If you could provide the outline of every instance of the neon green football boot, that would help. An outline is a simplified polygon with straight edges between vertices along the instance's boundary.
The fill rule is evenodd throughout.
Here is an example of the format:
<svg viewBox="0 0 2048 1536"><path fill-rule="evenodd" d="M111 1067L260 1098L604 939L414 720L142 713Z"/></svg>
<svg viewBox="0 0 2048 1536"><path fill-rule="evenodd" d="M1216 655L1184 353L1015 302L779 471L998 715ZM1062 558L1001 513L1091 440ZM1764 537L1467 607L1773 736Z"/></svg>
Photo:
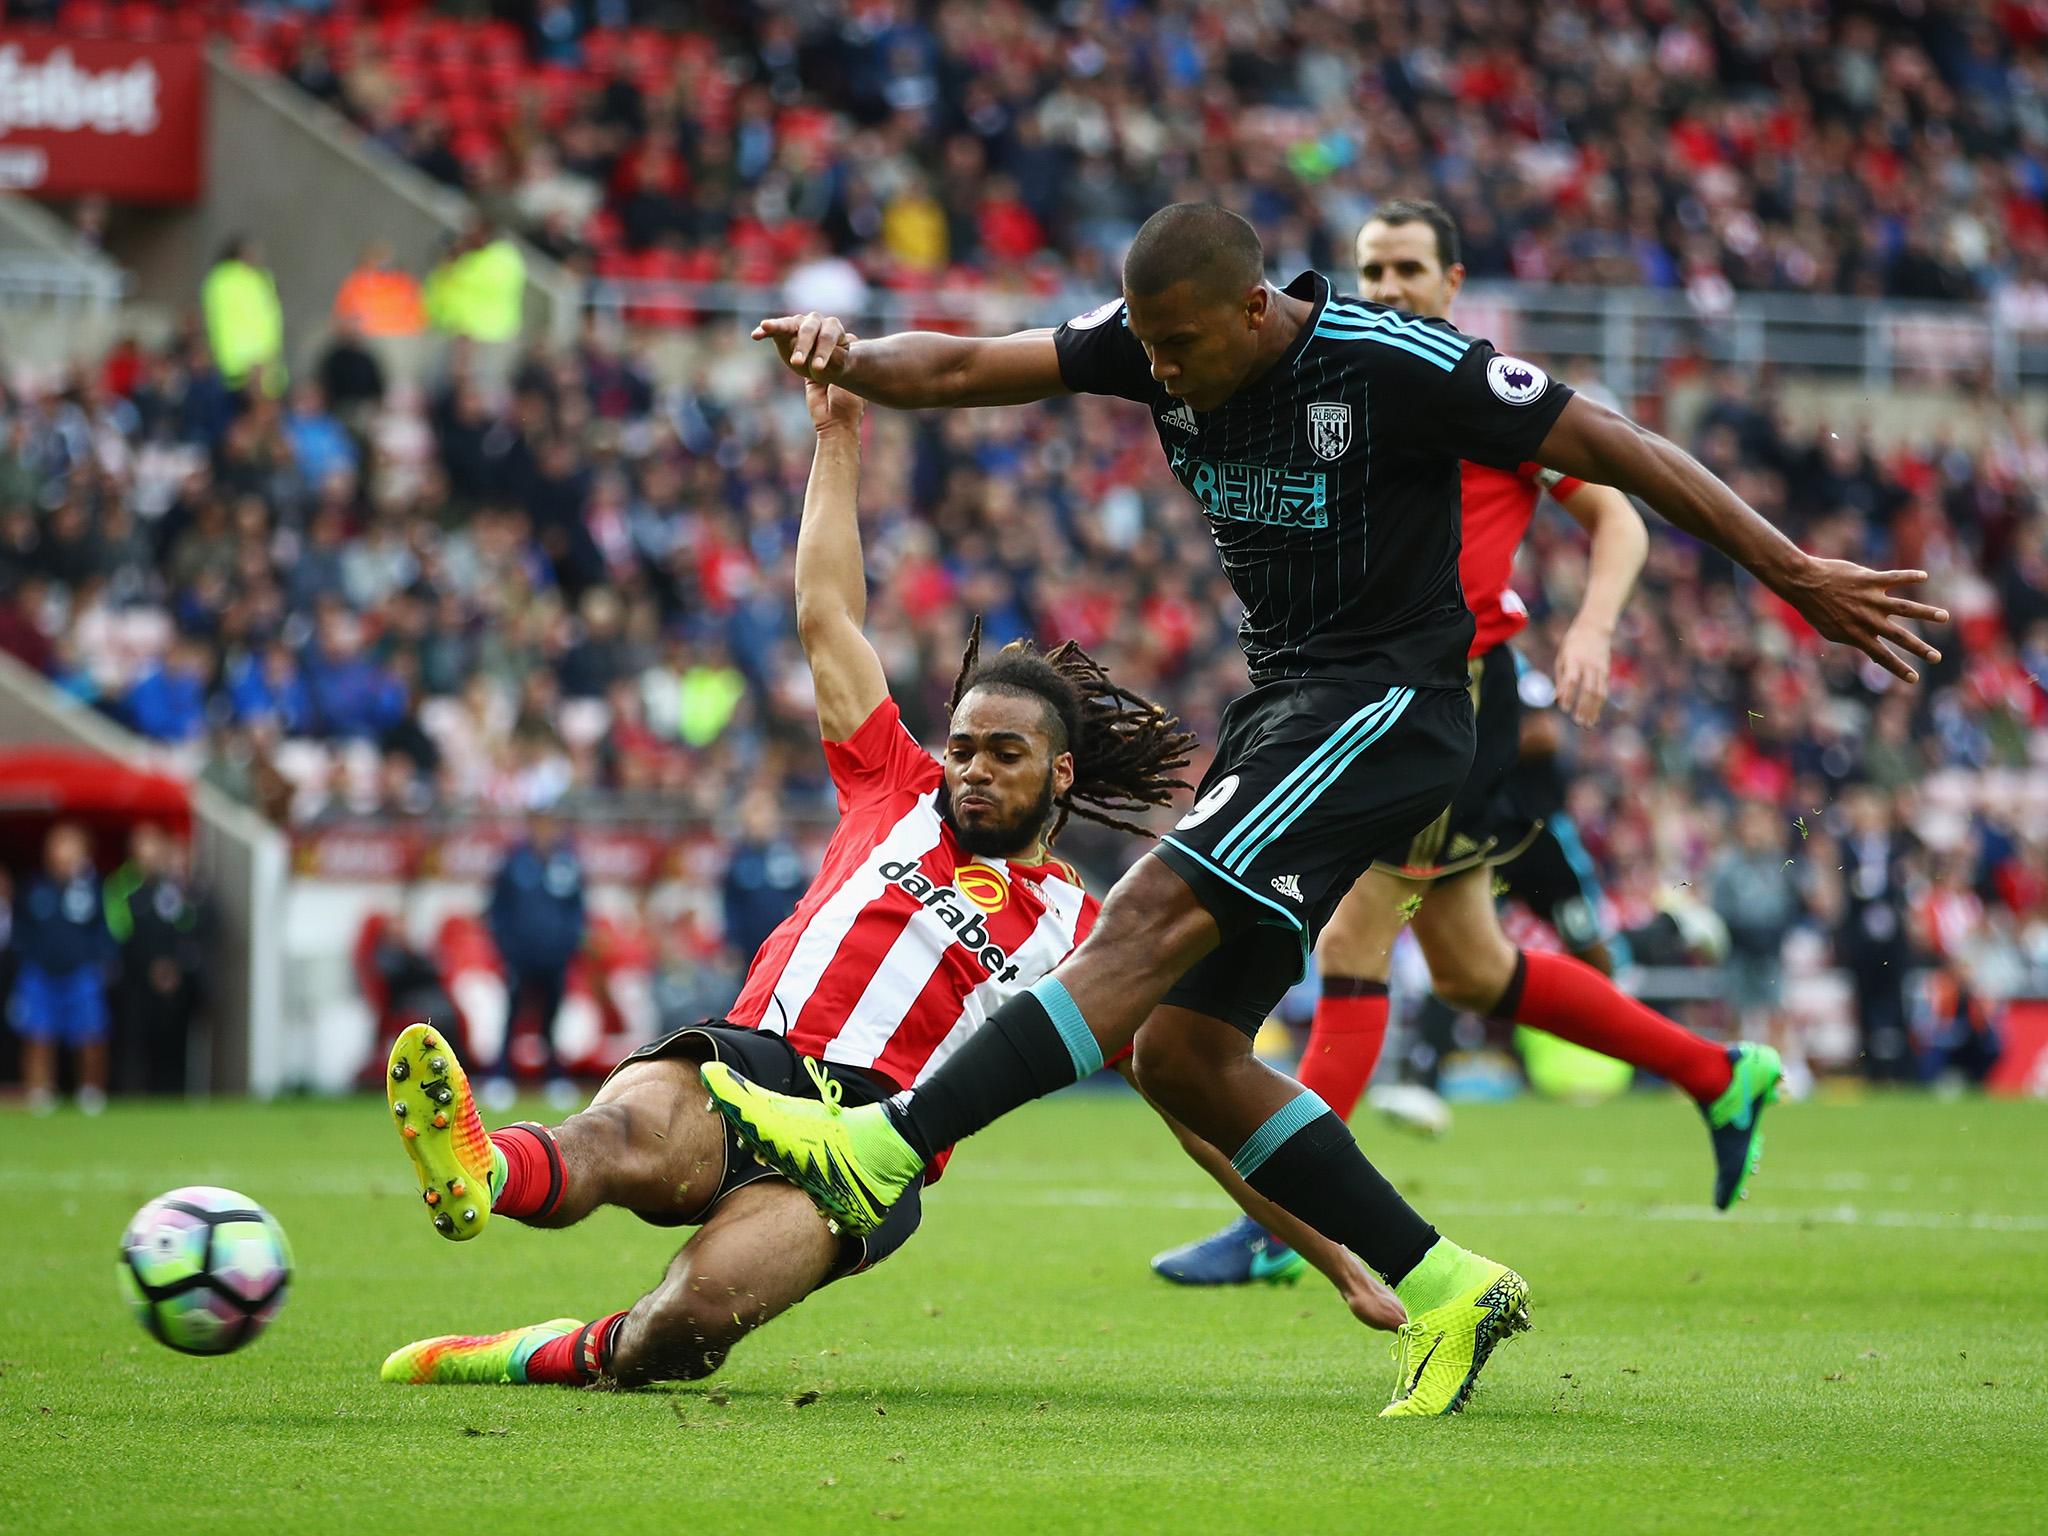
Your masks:
<svg viewBox="0 0 2048 1536"><path fill-rule="evenodd" d="M1727 1090L1710 1105L1701 1105L1710 1132L1716 1163L1714 1205L1724 1212L1737 1200L1747 1198L1747 1183L1760 1164L1763 1146L1760 1124L1763 1108L1776 1101L1783 1072L1780 1054L1768 1045L1744 1042L1727 1050L1733 1076Z"/></svg>
<svg viewBox="0 0 2048 1536"><path fill-rule="evenodd" d="M401 1032L391 1047L386 1074L387 1103L434 1226L446 1239L464 1241L479 1235L488 1221L493 1202L506 1177L506 1161L485 1130L468 1076L444 1034L428 1023L414 1023Z"/></svg>
<svg viewBox="0 0 2048 1536"><path fill-rule="evenodd" d="M486 1336L438 1336L408 1344L386 1357L379 1375L384 1382L404 1384L526 1384L526 1363L540 1346L583 1327L576 1319L558 1318L547 1322Z"/></svg>
<svg viewBox="0 0 2048 1536"><path fill-rule="evenodd" d="M765 1090L715 1061L701 1067L701 1077L711 1095L711 1105L728 1121L757 1156L805 1192L826 1216L848 1234L867 1234L881 1225L887 1211L922 1172L923 1161L892 1125L879 1102L846 1110L840 1103L841 1085L808 1057L804 1062L822 1097L815 1101Z"/></svg>
<svg viewBox="0 0 2048 1536"><path fill-rule="evenodd" d="M1395 1290L1411 1317L1398 1331L1393 1345L1398 1374L1392 1401L1380 1412L1382 1417L1439 1416L1461 1412L1471 1395L1479 1375L1499 1342L1529 1327L1527 1282L1513 1270L1440 1239L1416 1268Z"/></svg>

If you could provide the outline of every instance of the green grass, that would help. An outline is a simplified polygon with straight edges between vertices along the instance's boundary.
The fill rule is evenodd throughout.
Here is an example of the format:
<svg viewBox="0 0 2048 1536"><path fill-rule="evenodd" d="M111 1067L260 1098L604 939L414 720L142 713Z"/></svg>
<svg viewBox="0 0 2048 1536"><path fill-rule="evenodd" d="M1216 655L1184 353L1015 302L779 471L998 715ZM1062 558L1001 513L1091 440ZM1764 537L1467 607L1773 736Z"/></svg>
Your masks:
<svg viewBox="0 0 2048 1536"><path fill-rule="evenodd" d="M1152 1251L1210 1228L1223 1206L1133 1099L1078 1094L1023 1112L966 1147L928 1202L925 1232L881 1270L829 1290L747 1343L713 1383L639 1393L381 1387L374 1375L383 1353L411 1337L621 1306L656 1276L674 1239L613 1212L559 1235L499 1226L472 1247L445 1245L428 1228L376 1105L120 1109L99 1122L0 1115L0 1531L428 1531L781 1532L902 1525L936 1531L1459 1529L1543 1530L2030 1529L2048 1517L2048 1111L2040 1105L1895 1099L1774 1111L1769 1157L1750 1203L1729 1219L1708 1211L1706 1138L1688 1107L1662 1095L1585 1111L1534 1103L1461 1110L1455 1136L1426 1146L1366 1124L1367 1148L1447 1233L1520 1267L1533 1284L1536 1330L1502 1349L1463 1419L1383 1425L1389 1355L1313 1277L1294 1290L1173 1291L1145 1271ZM268 1204L295 1240L300 1278L274 1331L243 1355L212 1361L178 1357L146 1339L117 1302L112 1260L123 1221L147 1196L186 1182L224 1182Z"/></svg>

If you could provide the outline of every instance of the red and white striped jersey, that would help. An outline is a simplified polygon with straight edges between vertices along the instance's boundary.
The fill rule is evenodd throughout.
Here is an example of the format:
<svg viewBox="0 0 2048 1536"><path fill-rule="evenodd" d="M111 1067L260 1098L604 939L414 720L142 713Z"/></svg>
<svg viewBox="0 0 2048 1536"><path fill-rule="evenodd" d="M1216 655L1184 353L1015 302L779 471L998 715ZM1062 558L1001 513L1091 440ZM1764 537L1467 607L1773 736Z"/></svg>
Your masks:
<svg viewBox="0 0 2048 1536"><path fill-rule="evenodd" d="M940 764L911 737L893 700L885 700L846 741L823 743L827 764L839 792L840 819L817 876L790 917L764 942L729 1015L731 1022L784 1035L798 1051L830 1063L870 1069L900 1087L917 1084L939 1066L1001 1003L1045 976L1087 935L1100 906L1061 860L1029 865L965 852L936 807L943 776Z"/></svg>

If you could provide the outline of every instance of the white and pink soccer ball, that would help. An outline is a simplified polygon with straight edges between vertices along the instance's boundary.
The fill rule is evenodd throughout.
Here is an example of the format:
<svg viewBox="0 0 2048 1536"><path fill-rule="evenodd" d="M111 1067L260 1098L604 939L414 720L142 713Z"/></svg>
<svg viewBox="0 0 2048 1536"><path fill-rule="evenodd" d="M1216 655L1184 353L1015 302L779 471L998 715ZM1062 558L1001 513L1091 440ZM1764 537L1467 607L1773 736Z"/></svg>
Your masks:
<svg viewBox="0 0 2048 1536"><path fill-rule="evenodd" d="M141 1325L163 1344L186 1354L217 1355L236 1351L260 1335L282 1307L292 1272L290 1249L282 1228L265 1210L241 1194L215 1186L190 1186L171 1191L147 1203L131 1220L122 1240L119 1273L124 1291Z"/></svg>

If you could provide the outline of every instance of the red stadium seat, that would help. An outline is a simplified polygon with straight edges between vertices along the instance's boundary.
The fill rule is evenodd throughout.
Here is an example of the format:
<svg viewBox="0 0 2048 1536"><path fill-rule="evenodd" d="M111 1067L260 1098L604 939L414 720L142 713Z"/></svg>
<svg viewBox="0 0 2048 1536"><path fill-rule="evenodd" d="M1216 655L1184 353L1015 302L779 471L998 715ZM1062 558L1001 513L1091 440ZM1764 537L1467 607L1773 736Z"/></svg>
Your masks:
<svg viewBox="0 0 2048 1536"><path fill-rule="evenodd" d="M500 137L486 128L479 126L460 130L451 135L450 146L453 152L466 168L473 168L490 160L500 149Z"/></svg>
<svg viewBox="0 0 2048 1536"><path fill-rule="evenodd" d="M79 3L67 4L61 13L60 24L65 31L86 37L99 37L109 35L113 28L114 8L100 0L78 0Z"/></svg>
<svg viewBox="0 0 2048 1536"><path fill-rule="evenodd" d="M466 91L439 96L439 103L451 129L459 135L475 133L480 134L495 143L497 136L484 131L490 126L487 98Z"/></svg>
<svg viewBox="0 0 2048 1536"><path fill-rule="evenodd" d="M473 42L476 53L481 57L496 59L504 58L523 59L525 51L523 40L517 28L508 23L494 20L480 24L473 29Z"/></svg>
<svg viewBox="0 0 2048 1536"><path fill-rule="evenodd" d="M595 74L610 75L621 56L620 36L616 31L600 28L590 32L583 41L584 67Z"/></svg>

